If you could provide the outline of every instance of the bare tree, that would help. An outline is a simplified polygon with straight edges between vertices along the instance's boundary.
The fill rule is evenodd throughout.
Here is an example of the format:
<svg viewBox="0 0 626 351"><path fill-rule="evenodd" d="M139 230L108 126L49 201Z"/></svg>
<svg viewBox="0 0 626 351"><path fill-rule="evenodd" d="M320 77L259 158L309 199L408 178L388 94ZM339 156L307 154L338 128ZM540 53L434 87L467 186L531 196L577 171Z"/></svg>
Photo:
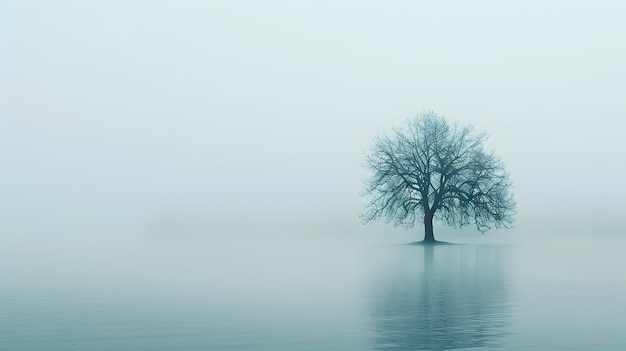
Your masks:
<svg viewBox="0 0 626 351"><path fill-rule="evenodd" d="M361 217L364 223L383 218L397 226L413 227L417 220L423 220L425 230L424 243L434 243L433 222L435 215L449 225L459 227L474 223L481 232L494 228L508 228L512 224L516 206L511 190L511 183L503 163L492 153L486 152L483 145L487 138L485 132L476 132L472 126L448 122L441 116L431 111L422 113L407 122L405 128L394 129L393 133L377 138L371 151L366 157L366 165L372 173L366 181L363 196L367 201Z"/></svg>

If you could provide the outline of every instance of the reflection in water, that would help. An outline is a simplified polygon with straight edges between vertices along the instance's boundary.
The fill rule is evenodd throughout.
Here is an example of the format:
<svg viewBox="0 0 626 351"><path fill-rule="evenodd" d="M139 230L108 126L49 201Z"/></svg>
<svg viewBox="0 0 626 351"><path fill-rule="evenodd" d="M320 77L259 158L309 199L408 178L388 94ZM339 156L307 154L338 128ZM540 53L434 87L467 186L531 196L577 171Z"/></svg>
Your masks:
<svg viewBox="0 0 626 351"><path fill-rule="evenodd" d="M507 306L508 300L503 256L505 248L482 246L426 246L394 247L395 252L391 262L377 262L373 295L371 326L374 332L375 349L394 350L439 350L478 347L495 347L506 331L508 317Z"/></svg>

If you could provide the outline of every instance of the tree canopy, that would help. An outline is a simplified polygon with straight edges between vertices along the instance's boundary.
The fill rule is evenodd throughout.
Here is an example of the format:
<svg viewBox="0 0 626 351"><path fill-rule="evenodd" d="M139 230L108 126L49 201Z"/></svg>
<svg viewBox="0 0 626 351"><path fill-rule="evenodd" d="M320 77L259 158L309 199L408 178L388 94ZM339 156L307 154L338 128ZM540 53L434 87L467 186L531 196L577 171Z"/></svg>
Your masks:
<svg viewBox="0 0 626 351"><path fill-rule="evenodd" d="M366 156L366 166L371 172L362 195L367 201L361 217L364 223L383 218L397 226L413 227L417 221L423 221L425 228L424 242L435 242L432 223L435 217L451 226L458 227L474 223L480 232L493 228L508 228L513 223L516 205L511 190L512 184L502 161L491 152L484 151L484 143L488 138L486 133L477 131L471 124L464 125L454 122L450 123L441 115L429 111L418 114L415 118L408 120L404 128L395 128L392 133L377 138L370 152Z"/></svg>

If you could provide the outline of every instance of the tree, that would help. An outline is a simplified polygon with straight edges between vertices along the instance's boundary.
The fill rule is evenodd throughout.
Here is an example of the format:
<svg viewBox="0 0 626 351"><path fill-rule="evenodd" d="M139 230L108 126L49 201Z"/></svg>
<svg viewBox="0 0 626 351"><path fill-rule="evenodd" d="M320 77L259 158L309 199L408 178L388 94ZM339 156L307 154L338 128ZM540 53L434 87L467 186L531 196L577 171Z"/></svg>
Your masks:
<svg viewBox="0 0 626 351"><path fill-rule="evenodd" d="M370 153L366 155L366 166L373 173L365 182L365 189L362 195L367 201L361 217L364 223L383 218L397 226L414 227L416 220L423 220L425 233L423 243L436 243L433 232L433 220L437 213L437 218L454 227L459 227L474 223L480 232L493 228L509 228L514 218L516 204L510 189L512 185L504 165L494 154L484 150L484 143L488 137L484 132L476 132L472 125L463 125L449 122L442 116L428 110L407 121L405 128L395 128L391 134L377 137Z"/></svg>

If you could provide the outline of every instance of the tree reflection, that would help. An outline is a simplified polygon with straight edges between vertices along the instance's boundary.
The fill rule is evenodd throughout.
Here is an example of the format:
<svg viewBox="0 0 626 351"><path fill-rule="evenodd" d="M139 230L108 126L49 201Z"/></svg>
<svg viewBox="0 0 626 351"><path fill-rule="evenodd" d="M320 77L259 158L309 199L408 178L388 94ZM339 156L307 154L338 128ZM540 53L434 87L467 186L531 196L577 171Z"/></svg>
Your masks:
<svg viewBox="0 0 626 351"><path fill-rule="evenodd" d="M507 304L508 300L502 255L506 248L482 246L417 246L394 248L394 261L381 264L382 271L375 274L375 278L371 325L374 332L375 349L388 350L439 350L496 346L506 332L508 320Z"/></svg>

